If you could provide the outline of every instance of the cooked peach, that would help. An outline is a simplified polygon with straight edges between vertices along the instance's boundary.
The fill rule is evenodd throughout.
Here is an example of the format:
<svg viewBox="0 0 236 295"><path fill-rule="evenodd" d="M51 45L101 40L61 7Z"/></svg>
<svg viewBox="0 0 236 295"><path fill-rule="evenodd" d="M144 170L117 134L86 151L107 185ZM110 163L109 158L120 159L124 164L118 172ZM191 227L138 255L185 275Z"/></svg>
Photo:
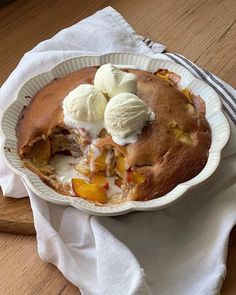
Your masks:
<svg viewBox="0 0 236 295"><path fill-rule="evenodd" d="M181 79L181 77L175 73L168 71L170 70L165 69L161 69L157 71L156 74L158 77L176 86L177 86L179 82Z"/></svg>
<svg viewBox="0 0 236 295"><path fill-rule="evenodd" d="M101 153L101 155L96 158L95 161L95 169L98 171L105 171L107 169L106 160L106 152L104 149Z"/></svg>
<svg viewBox="0 0 236 295"><path fill-rule="evenodd" d="M125 164L125 160L123 155L118 155L120 156L116 157L116 170L122 174L124 173L126 169Z"/></svg>
<svg viewBox="0 0 236 295"><path fill-rule="evenodd" d="M173 136L178 140L182 142L187 144L191 144L192 142L191 135L189 133L185 132L179 128L178 124L171 124L169 129L172 136Z"/></svg>
<svg viewBox="0 0 236 295"><path fill-rule="evenodd" d="M164 75L158 74L158 77L168 82L169 81L169 77L166 75Z"/></svg>
<svg viewBox="0 0 236 295"><path fill-rule="evenodd" d="M186 96L190 103L192 102L192 93L189 89L185 88L183 90L182 88L182 93Z"/></svg>
<svg viewBox="0 0 236 295"><path fill-rule="evenodd" d="M93 172L104 171L106 171L107 167L106 162L106 158L107 154L106 150L99 151L101 153L97 156L96 155L96 154L98 151L92 151L94 150L90 148L88 155L89 163L90 161L90 166Z"/></svg>
<svg viewBox="0 0 236 295"><path fill-rule="evenodd" d="M101 187L106 190L109 189L109 184L106 177L101 173L94 173L96 174L92 174L90 177L90 181L95 184L99 185Z"/></svg>
<svg viewBox="0 0 236 295"><path fill-rule="evenodd" d="M168 78L169 72L170 71L163 69L161 69L157 71L156 74L158 77L164 80L169 81L169 76Z"/></svg>
<svg viewBox="0 0 236 295"><path fill-rule="evenodd" d="M73 191L74 191L76 195L78 195L79 189L79 187L87 183L82 179L78 178L73 178L72 181L72 185Z"/></svg>
<svg viewBox="0 0 236 295"><path fill-rule="evenodd" d="M96 184L84 184L82 185L77 187L77 190L75 191L76 195L80 197L88 200L97 202L102 203L106 203L107 201L105 190L98 185Z"/></svg>
<svg viewBox="0 0 236 295"><path fill-rule="evenodd" d="M134 170L133 171L127 172L126 178L127 180L127 182L131 182L136 184L140 184L144 183L145 179L145 176L139 173L138 171Z"/></svg>

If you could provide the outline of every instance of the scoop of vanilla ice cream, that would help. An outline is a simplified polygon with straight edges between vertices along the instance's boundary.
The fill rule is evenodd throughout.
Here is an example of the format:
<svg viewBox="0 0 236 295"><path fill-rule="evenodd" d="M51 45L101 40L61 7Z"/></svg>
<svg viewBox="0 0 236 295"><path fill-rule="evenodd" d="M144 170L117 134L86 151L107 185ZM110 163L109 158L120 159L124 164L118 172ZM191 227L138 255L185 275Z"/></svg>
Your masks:
<svg viewBox="0 0 236 295"><path fill-rule="evenodd" d="M132 142L136 141L138 139L134 137L140 133L147 121L151 121L155 119L155 115L145 102L132 93L120 93L115 96L109 101L105 110L104 119L105 127L110 134L111 134L114 141L121 145ZM127 138L127 141L121 140Z"/></svg>
<svg viewBox="0 0 236 295"><path fill-rule="evenodd" d="M102 92L97 89L92 85L88 84L81 84L70 92L65 98L62 105L63 109L64 119L65 124L69 127L74 128L82 128L89 132L93 137L99 134L100 131L103 127L104 112L107 104L107 101L105 97Z"/></svg>
<svg viewBox="0 0 236 295"><path fill-rule="evenodd" d="M94 82L95 87L110 97L116 96L114 95L125 92L134 93L134 95L137 91L137 78L135 74L131 73L127 73L117 68L111 64L103 64L97 71L95 75Z"/></svg>
<svg viewBox="0 0 236 295"><path fill-rule="evenodd" d="M88 84L81 84L70 92L66 97L63 102L63 108L64 112L70 115L74 119L79 121L94 122L99 120L103 120L104 115L104 111L107 105L107 101L104 95L92 85Z"/></svg>

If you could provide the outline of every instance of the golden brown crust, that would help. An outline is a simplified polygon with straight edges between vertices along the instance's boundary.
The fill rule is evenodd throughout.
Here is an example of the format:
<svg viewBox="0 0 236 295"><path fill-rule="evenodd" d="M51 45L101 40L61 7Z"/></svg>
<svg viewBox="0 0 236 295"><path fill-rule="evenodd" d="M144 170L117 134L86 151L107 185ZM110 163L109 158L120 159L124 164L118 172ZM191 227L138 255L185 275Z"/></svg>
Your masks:
<svg viewBox="0 0 236 295"><path fill-rule="evenodd" d="M209 126L205 118L205 106L203 100L197 96L193 96L193 100L191 106L188 98L173 85L161 79L156 75L144 71L127 69L128 72L136 73L138 80L137 95L147 103L156 114L156 119L145 127L137 142L133 144L129 144L124 147L119 146L113 142L112 138L108 136L101 138L97 145L101 148L105 148L112 147L117 149L125 155L127 167L134 167L144 175L146 179L144 183L136 185L128 194L128 199L137 200L146 200L162 196L171 190L178 184L194 177L202 170L207 161L209 148L211 141L211 134ZM54 128L59 126L63 126L63 115L61 105L62 101L68 92L80 84L85 83L92 83L97 67L92 67L83 69L68 75L60 79L55 80L38 92L33 99L30 105L24 111L24 117L19 119L19 123L17 128L18 146L19 155L23 156L32 142L41 137L48 137Z"/></svg>
<svg viewBox="0 0 236 295"><path fill-rule="evenodd" d="M138 91L137 95L145 101L152 109L156 115L155 121L147 125L138 139L136 143L127 145L124 152L126 159L127 166L130 167L136 166L139 171L146 176L146 181L141 185L136 185L134 189L129 193L128 198L135 200L145 200L159 197L170 191L178 184L194 177L202 170L206 163L211 140L211 134L209 126L205 118L203 101L198 97L194 97L199 107L195 109L194 113L188 111L186 107L189 102L185 96L178 89L154 75L143 71L135 70L128 70L138 76ZM190 134L192 144L183 143L175 137L171 131L174 126L186 134ZM111 145L116 146L110 137L100 140L99 146Z"/></svg>
<svg viewBox="0 0 236 295"><path fill-rule="evenodd" d="M40 138L47 138L55 127L63 127L63 121L62 102L66 95L74 88L83 83L92 84L97 67L91 67L89 68L84 68L79 71L69 74L62 78L56 78L45 87L42 88L33 98L29 106L25 108L19 118L16 130L18 141L18 152L22 157L27 152L30 145Z"/></svg>

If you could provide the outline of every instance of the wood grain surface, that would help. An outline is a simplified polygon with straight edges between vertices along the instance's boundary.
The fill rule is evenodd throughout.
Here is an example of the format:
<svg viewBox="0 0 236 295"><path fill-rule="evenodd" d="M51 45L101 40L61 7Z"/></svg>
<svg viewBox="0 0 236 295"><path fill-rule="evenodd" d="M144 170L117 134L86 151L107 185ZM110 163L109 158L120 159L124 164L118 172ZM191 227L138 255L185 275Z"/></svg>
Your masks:
<svg viewBox="0 0 236 295"><path fill-rule="evenodd" d="M134 28L138 33L168 46L168 51L177 52L184 55L195 62L200 66L208 69L235 87L236 83L236 0L170 0L166 1L156 0L112 0L108 1L100 0L45 0L41 1L35 0L18 0L0 9L0 85L4 82L16 66L24 53L45 39L49 38L62 29L75 23L98 10L109 5L118 10ZM56 268L41 261L37 254L35 237L0 233L0 283L0 295L21 294L80 294L78 289L68 282ZM28 200L4 200L0 198L0 230L6 231L30 233L34 232L32 217ZM221 292L224 295L236 295L236 229L233 229L230 239L227 265L228 273Z"/></svg>
<svg viewBox="0 0 236 295"><path fill-rule="evenodd" d="M53 265L45 263L37 256L36 241L35 236L26 236L0 233L0 247L1 251L0 258L0 263L1 267L0 272L0 295L35 295L39 294L52 295L79 295L80 293L76 287L67 281L59 271Z"/></svg>
<svg viewBox="0 0 236 295"><path fill-rule="evenodd" d="M30 203L28 198L17 199L3 197L0 191L0 232L4 232L11 233L29 235L35 235L35 230L33 220L32 209L31 211Z"/></svg>

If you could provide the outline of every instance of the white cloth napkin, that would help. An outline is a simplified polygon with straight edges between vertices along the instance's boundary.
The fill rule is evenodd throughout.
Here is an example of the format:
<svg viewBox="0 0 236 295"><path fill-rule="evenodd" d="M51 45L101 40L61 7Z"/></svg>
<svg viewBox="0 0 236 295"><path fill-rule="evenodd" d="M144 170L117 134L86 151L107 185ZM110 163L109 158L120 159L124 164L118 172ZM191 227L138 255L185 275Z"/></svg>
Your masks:
<svg viewBox="0 0 236 295"><path fill-rule="evenodd" d="M138 295L152 294L171 295L194 295L219 294L226 271L225 263L229 233L236 221L236 133L232 121L232 135L228 146L224 152L224 158L219 168L210 181L189 193L178 203L168 208L159 211L142 213L138 212L117 217L94 217L71 207L64 207L49 203L39 198L22 183L21 179L9 170L4 163L0 160L0 184L6 196L20 197L29 195L33 212L38 244L38 251L41 258L56 265L66 278L81 289L83 295ZM173 59L177 62L184 63L184 57L177 55L168 55L160 54L166 47L137 35L120 14L109 6L73 26L61 31L52 38L41 43L32 50L24 55L20 63L2 87L0 91L0 110L4 109L16 96L17 91L21 85L33 76L48 70L56 64L68 58L84 54L116 52L130 52L148 55L153 57ZM226 88L234 98L235 94L234 90L216 77L212 76ZM210 73L203 72L203 77L196 72L200 78L208 80ZM190 66L185 64L192 72L197 71ZM223 91L217 82L216 88Z"/></svg>

